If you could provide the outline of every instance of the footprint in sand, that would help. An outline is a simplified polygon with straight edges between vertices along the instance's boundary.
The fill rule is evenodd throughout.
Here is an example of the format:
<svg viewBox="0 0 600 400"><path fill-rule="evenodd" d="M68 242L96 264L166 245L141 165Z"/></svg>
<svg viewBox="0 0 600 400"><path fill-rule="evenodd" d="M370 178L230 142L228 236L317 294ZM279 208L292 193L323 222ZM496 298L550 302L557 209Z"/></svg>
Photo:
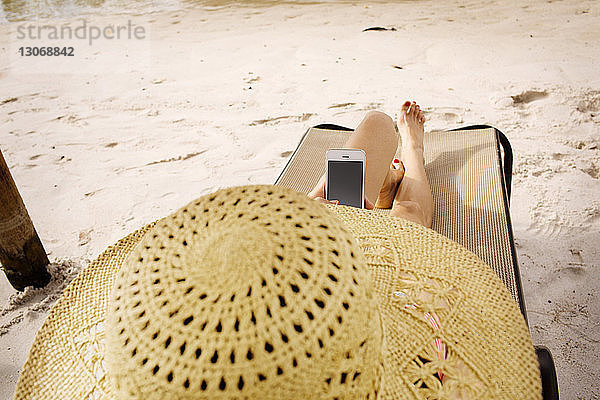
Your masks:
<svg viewBox="0 0 600 400"><path fill-rule="evenodd" d="M600 179L600 166L593 162L593 161L585 160L588 162L585 162L583 166L576 168L583 172L587 174L591 177L595 179Z"/></svg>
<svg viewBox="0 0 600 400"><path fill-rule="evenodd" d="M315 114L311 113L306 113L301 115L295 116L283 116L252 121L248 126L267 125L277 124L283 120L287 120L291 122L303 122L311 118Z"/></svg>
<svg viewBox="0 0 600 400"><path fill-rule="evenodd" d="M383 103L381 102L370 102L372 103L367 103L364 107L360 108L359 107L359 111L364 111L375 110L380 109L383 105Z"/></svg>
<svg viewBox="0 0 600 400"><path fill-rule="evenodd" d="M593 222L600 221L600 203L591 206L584 209L585 214L588 219L588 222Z"/></svg>
<svg viewBox="0 0 600 400"><path fill-rule="evenodd" d="M464 110L460 108L448 107L441 107L435 108L424 108L423 111L425 115L428 120L441 120L447 123L462 123L463 121Z"/></svg>
<svg viewBox="0 0 600 400"><path fill-rule="evenodd" d="M535 101L540 100L548 96L548 92L544 91L528 90L516 95L512 95L511 97L513 101L513 105L527 104Z"/></svg>
<svg viewBox="0 0 600 400"><path fill-rule="evenodd" d="M592 113L592 117L595 117L594 113L600 112L600 91L591 90L581 94L580 99L576 107L577 111L584 113Z"/></svg>
<svg viewBox="0 0 600 400"><path fill-rule="evenodd" d="M496 109L505 109L511 107L523 106L532 102L545 98L550 94L544 90L526 90L518 94L512 95L507 95L506 92L500 92L492 94L489 99Z"/></svg>
<svg viewBox="0 0 600 400"><path fill-rule="evenodd" d="M566 231L570 231L569 226L561 219L557 213L549 210L544 207L535 206L530 212L533 221L528 230L535 232L546 237L554 237L562 235Z"/></svg>
<svg viewBox="0 0 600 400"><path fill-rule="evenodd" d="M600 140L590 139L585 139L583 140L568 140L563 142L563 145L564 144L575 149L582 150L596 150L600 149Z"/></svg>

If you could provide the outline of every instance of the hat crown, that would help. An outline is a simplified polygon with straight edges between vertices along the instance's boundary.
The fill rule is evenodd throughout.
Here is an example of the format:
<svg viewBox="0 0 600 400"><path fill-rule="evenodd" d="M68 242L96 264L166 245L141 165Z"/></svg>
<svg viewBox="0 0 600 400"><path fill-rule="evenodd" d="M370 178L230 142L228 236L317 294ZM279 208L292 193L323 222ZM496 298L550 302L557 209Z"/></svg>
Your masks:
<svg viewBox="0 0 600 400"><path fill-rule="evenodd" d="M381 325L368 270L356 241L339 220L323 206L291 190L266 186L251 186L222 190L191 203L161 221L145 236L118 273L109 304L106 359L111 381L118 398L162 398L166 396L220 398L376 398L382 370Z"/></svg>

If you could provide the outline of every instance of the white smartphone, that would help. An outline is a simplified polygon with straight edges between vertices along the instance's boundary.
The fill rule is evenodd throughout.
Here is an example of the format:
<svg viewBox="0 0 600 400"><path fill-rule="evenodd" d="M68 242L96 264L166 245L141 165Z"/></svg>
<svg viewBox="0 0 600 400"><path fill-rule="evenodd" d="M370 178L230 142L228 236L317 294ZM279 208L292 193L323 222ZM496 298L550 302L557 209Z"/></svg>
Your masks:
<svg viewBox="0 0 600 400"><path fill-rule="evenodd" d="M346 205L364 209L364 190L366 155L364 151L360 149L331 149L326 152L326 182L325 189L326 199L331 201L338 200L340 205Z"/></svg>

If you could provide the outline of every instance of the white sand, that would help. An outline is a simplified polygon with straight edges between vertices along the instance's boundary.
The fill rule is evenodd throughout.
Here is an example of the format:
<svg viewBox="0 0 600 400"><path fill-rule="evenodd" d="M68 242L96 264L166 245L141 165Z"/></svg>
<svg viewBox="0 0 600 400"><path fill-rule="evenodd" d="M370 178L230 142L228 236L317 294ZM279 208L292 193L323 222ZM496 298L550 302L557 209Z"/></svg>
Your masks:
<svg viewBox="0 0 600 400"><path fill-rule="evenodd" d="M597 398L600 372L600 275L600 74L600 4L593 1L530 2L490 0L484 4L423 1L364 5L341 4L203 9L155 13L144 16L97 17L88 21L101 24L126 22L128 18L147 29L147 40L130 43L103 40L91 45L75 41L76 58L51 60L15 56L14 23L0 26L1 47L0 54L0 146L52 262L55 280L47 289L16 294L2 274L0 284L0 398L10 398L35 333L61 289L79 269L109 245L144 224L167 214L189 201L218 188L251 183L273 183L304 131L311 125L328 122L355 127L367 109L377 109L393 115L404 99L415 99L427 110L428 130L484 123L493 125L507 133L515 153L512 216L533 343L549 346L556 360L562 398ZM371 26L393 27L397 30L361 32Z"/></svg>

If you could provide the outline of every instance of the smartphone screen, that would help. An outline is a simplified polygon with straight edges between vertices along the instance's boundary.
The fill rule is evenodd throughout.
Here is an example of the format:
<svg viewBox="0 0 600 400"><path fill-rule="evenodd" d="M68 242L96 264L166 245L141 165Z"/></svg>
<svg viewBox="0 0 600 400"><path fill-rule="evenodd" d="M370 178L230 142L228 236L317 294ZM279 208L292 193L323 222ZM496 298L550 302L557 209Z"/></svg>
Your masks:
<svg viewBox="0 0 600 400"><path fill-rule="evenodd" d="M340 161L328 160L327 179L327 200L338 200L339 204L351 206L359 208L363 208L363 196L362 192L363 182L363 162L359 161Z"/></svg>

